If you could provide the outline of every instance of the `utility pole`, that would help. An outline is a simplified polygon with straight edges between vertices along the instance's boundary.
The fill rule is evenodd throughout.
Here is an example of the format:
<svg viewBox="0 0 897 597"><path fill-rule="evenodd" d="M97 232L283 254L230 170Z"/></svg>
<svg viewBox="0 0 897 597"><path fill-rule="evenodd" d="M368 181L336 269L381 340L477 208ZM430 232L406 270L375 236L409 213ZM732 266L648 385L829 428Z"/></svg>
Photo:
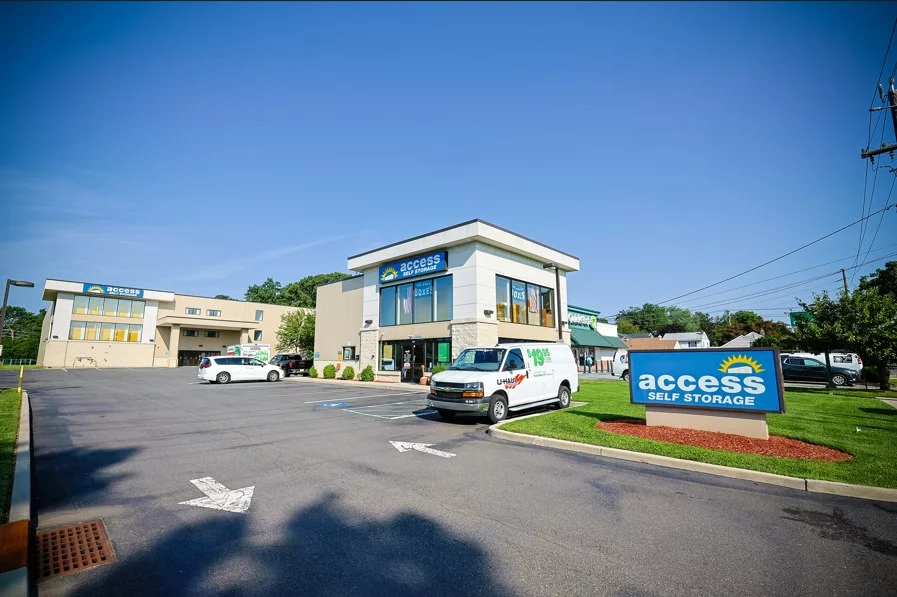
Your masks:
<svg viewBox="0 0 897 597"><path fill-rule="evenodd" d="M895 139L897 139L897 90L894 85L894 77L889 78L888 103L888 107L891 111L892 121L895 133ZM897 148L897 143L888 145L884 144L879 148L874 150L867 148L861 151L861 159L869 158L874 165L874 156L886 153L893 153ZM879 93L881 98L884 99L884 93L879 83ZM884 109L884 106L879 108L870 108L870 111L878 111Z"/></svg>
<svg viewBox="0 0 897 597"><path fill-rule="evenodd" d="M846 276L846 272L844 268L841 268L842 277L844 289L844 293L849 293L847 280Z"/></svg>

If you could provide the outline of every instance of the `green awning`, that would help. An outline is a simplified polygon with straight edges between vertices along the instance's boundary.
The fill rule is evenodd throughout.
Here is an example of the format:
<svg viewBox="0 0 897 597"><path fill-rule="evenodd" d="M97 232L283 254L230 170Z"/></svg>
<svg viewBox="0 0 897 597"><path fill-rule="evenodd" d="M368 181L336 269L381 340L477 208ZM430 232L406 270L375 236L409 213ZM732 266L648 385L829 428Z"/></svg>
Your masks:
<svg viewBox="0 0 897 597"><path fill-rule="evenodd" d="M627 345L617 338L605 336L591 329L579 328L572 328L571 333L572 345L577 346L597 347L606 348L627 348Z"/></svg>

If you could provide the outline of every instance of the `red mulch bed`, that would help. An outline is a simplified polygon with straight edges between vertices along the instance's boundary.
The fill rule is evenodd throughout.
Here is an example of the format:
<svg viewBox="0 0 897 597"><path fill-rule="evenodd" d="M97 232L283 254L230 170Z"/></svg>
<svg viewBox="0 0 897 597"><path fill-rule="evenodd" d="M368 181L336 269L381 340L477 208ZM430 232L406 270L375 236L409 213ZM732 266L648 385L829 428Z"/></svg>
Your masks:
<svg viewBox="0 0 897 597"><path fill-rule="evenodd" d="M724 433L659 426L648 427L643 420L639 423L627 422L598 422L596 428L608 432L673 443L741 453L790 458L817 460L831 462L840 462L852 459L851 455L841 451L780 436L772 436L765 440Z"/></svg>

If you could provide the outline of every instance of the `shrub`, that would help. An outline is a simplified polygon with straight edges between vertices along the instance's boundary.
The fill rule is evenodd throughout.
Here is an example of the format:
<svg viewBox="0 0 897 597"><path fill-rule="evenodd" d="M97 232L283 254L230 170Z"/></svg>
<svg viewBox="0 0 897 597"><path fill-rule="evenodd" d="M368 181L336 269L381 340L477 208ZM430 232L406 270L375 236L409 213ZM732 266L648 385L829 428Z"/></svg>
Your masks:
<svg viewBox="0 0 897 597"><path fill-rule="evenodd" d="M440 363L433 367L430 373L431 378L433 377L432 376L438 373L445 371L447 368L445 365Z"/></svg>
<svg viewBox="0 0 897 597"><path fill-rule="evenodd" d="M336 376L336 369L334 365L329 364L324 367L323 372L323 377L326 379L334 379Z"/></svg>
<svg viewBox="0 0 897 597"><path fill-rule="evenodd" d="M313 378L317 378L318 376L318 372L315 366L312 366L309 370L309 377Z"/></svg>
<svg viewBox="0 0 897 597"><path fill-rule="evenodd" d="M353 380L355 376L355 372L352 366L347 366L344 370L342 374L342 380Z"/></svg>
<svg viewBox="0 0 897 597"><path fill-rule="evenodd" d="M368 365L361 371L360 378L361 381L369 382L374 380L375 376L371 365Z"/></svg>

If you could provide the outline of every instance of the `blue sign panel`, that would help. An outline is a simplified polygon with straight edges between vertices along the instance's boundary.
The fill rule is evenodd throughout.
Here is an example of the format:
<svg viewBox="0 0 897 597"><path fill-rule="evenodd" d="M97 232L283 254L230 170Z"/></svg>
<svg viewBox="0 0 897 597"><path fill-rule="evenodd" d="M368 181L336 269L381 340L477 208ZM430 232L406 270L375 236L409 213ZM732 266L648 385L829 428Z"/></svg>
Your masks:
<svg viewBox="0 0 897 597"><path fill-rule="evenodd" d="M656 351L630 351L631 402L635 404L756 412L784 412L781 365L777 348L746 348L737 350L725 349L691 349Z"/></svg>
<svg viewBox="0 0 897 597"><path fill-rule="evenodd" d="M144 290L140 289L92 284L85 283L83 286L83 292L86 293L101 294L127 297L130 298L142 298Z"/></svg>
<svg viewBox="0 0 897 597"><path fill-rule="evenodd" d="M379 272L378 279L381 284L446 270L447 268L447 251L440 251L432 253L419 256L399 262L386 265L380 267Z"/></svg>

